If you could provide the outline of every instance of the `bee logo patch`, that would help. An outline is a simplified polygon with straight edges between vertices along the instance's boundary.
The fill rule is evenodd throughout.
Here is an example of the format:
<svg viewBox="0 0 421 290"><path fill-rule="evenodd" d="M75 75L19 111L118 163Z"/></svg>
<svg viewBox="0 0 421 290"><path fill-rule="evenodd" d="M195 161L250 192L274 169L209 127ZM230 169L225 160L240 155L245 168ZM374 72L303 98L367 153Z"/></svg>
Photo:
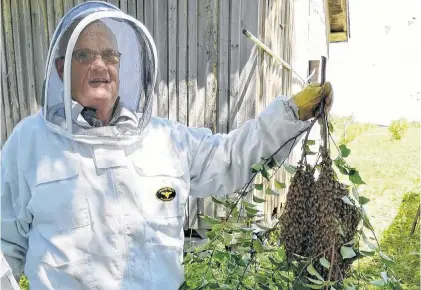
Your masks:
<svg viewBox="0 0 421 290"><path fill-rule="evenodd" d="M176 192L173 188L169 187L166 187L159 189L156 194L157 198L161 200L162 201L171 201L175 198L176 194Z"/></svg>

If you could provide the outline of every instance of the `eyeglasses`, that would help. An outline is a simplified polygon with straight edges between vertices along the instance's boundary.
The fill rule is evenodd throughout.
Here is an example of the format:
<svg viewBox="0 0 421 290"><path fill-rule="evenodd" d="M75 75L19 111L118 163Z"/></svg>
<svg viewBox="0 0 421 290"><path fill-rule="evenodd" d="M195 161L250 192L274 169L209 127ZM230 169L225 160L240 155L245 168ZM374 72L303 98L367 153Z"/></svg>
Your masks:
<svg viewBox="0 0 421 290"><path fill-rule="evenodd" d="M102 60L107 64L115 64L119 63L121 57L121 53L115 50L109 49L99 52L88 49L81 49L74 51L72 55L74 59L84 64L88 64L92 63L95 59L97 55L101 55Z"/></svg>

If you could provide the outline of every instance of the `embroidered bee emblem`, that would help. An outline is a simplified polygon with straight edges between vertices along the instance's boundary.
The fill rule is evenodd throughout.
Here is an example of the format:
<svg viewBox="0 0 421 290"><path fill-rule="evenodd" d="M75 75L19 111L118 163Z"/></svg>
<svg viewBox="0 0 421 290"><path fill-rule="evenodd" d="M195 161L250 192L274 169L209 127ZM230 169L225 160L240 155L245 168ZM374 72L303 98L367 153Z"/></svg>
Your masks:
<svg viewBox="0 0 421 290"><path fill-rule="evenodd" d="M157 198L161 200L162 201L170 201L174 199L176 195L176 191L172 188L170 187L164 187L160 189L159 189L156 194Z"/></svg>

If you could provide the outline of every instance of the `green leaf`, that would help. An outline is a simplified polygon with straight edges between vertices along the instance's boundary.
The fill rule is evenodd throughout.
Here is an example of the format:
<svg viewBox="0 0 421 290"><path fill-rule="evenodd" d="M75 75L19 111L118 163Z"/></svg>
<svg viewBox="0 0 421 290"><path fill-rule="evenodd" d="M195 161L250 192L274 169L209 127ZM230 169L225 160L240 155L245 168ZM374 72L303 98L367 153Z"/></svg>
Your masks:
<svg viewBox="0 0 421 290"><path fill-rule="evenodd" d="M275 179L274 184L275 184L275 188L278 189L282 189L286 188L286 184L278 181L278 180Z"/></svg>
<svg viewBox="0 0 421 290"><path fill-rule="evenodd" d="M294 174L297 170L297 168L289 164L284 164L284 167L287 172L291 174Z"/></svg>
<svg viewBox="0 0 421 290"><path fill-rule="evenodd" d="M389 279L387 275L387 272L381 272L381 276L386 283L387 283Z"/></svg>
<svg viewBox="0 0 421 290"><path fill-rule="evenodd" d="M256 190L263 190L263 184L254 184Z"/></svg>
<svg viewBox="0 0 421 290"><path fill-rule="evenodd" d="M330 264L328 260L324 257L323 257L319 259L320 264L327 269L331 268L330 267Z"/></svg>
<svg viewBox="0 0 421 290"><path fill-rule="evenodd" d="M347 148L348 147L344 144L343 144L339 146L339 148L341 152L341 156L344 158L348 157L351 152L351 150Z"/></svg>
<svg viewBox="0 0 421 290"><path fill-rule="evenodd" d="M252 170L253 173L261 171L263 168L263 167L262 163L257 163L255 164L254 164L251 166Z"/></svg>
<svg viewBox="0 0 421 290"><path fill-rule="evenodd" d="M212 196L212 198L211 196L212 200L214 203L224 205L224 201L220 200L219 198Z"/></svg>
<svg viewBox="0 0 421 290"><path fill-rule="evenodd" d="M243 206L247 208L252 208L253 210L256 206L257 205L244 201L246 200L242 200L242 202Z"/></svg>
<svg viewBox="0 0 421 290"><path fill-rule="evenodd" d="M324 288L324 285L315 285L307 284L303 283L303 285L309 288L314 289L320 289Z"/></svg>
<svg viewBox="0 0 421 290"><path fill-rule="evenodd" d="M331 122L328 122L328 131L331 133L335 132L334 131L334 127Z"/></svg>
<svg viewBox="0 0 421 290"><path fill-rule="evenodd" d="M355 186L352 187L352 191L353 197L356 199L354 200L359 200L359 194Z"/></svg>
<svg viewBox="0 0 421 290"><path fill-rule="evenodd" d="M267 166L271 169L275 167L279 167L279 163L277 162L275 158L271 157L271 158L267 164Z"/></svg>
<svg viewBox="0 0 421 290"><path fill-rule="evenodd" d="M268 196L269 195L279 196L279 193L278 193L270 188L267 188L265 192Z"/></svg>
<svg viewBox="0 0 421 290"><path fill-rule="evenodd" d="M263 246L263 245L260 240L257 239L253 241L253 249L256 250L257 253L261 253L265 252L265 250Z"/></svg>
<svg viewBox="0 0 421 290"><path fill-rule="evenodd" d="M357 185L365 184L365 183L361 178L358 171L356 169L355 172L354 171L352 175L350 171L349 179L351 182Z"/></svg>
<svg viewBox="0 0 421 290"><path fill-rule="evenodd" d="M395 264L395 262L385 254L384 253L380 251L379 254L382 259L382 260L384 263L385 264L390 267L391 266Z"/></svg>
<svg viewBox="0 0 421 290"><path fill-rule="evenodd" d="M307 145L315 145L315 140L307 140Z"/></svg>
<svg viewBox="0 0 421 290"><path fill-rule="evenodd" d="M360 205L363 205L369 202L371 200L363 196L359 196L359 201Z"/></svg>
<svg viewBox="0 0 421 290"><path fill-rule="evenodd" d="M259 211L260 210L258 210L251 208L246 207L245 209L246 211L246 215L249 217L255 217Z"/></svg>
<svg viewBox="0 0 421 290"><path fill-rule="evenodd" d="M262 199L254 195L253 196L253 201L257 203L261 203L265 202L265 199Z"/></svg>
<svg viewBox="0 0 421 290"><path fill-rule="evenodd" d="M233 238L233 235L232 234L224 233L224 245L229 246Z"/></svg>
<svg viewBox="0 0 421 290"><path fill-rule="evenodd" d="M354 205L351 201L348 196L343 196L341 199L347 204L353 206L354 206Z"/></svg>
<svg viewBox="0 0 421 290"><path fill-rule="evenodd" d="M363 256L367 256L369 257L374 256L375 252L376 251L372 251L360 250L360 252Z"/></svg>
<svg viewBox="0 0 421 290"><path fill-rule="evenodd" d="M223 221L218 220L206 215L200 217L202 218L207 222L212 225L222 224L220 223Z"/></svg>
<svg viewBox="0 0 421 290"><path fill-rule="evenodd" d="M260 172L263 177L268 181L270 181L270 176L268 172L265 168L262 168L262 170Z"/></svg>
<svg viewBox="0 0 421 290"><path fill-rule="evenodd" d="M385 282L382 280L374 280L376 281L372 281L369 283L375 286L382 287L386 286L385 285Z"/></svg>
<svg viewBox="0 0 421 290"><path fill-rule="evenodd" d="M344 260L345 259L352 258L356 256L355 252L354 251L351 247L342 246L340 250L341 254Z"/></svg>
<svg viewBox="0 0 421 290"><path fill-rule="evenodd" d="M365 243L370 249L375 250L377 249L377 247L374 243L370 242L367 236L363 233L363 239Z"/></svg>
<svg viewBox="0 0 421 290"><path fill-rule="evenodd" d="M349 175L349 173L347 169L347 167L344 161L339 157L334 160L334 163L341 173L345 175Z"/></svg>
<svg viewBox="0 0 421 290"><path fill-rule="evenodd" d="M309 264L307 267L307 269L308 273L318 278L319 280L324 281L324 280L320 274L315 270L312 264Z"/></svg>
<svg viewBox="0 0 421 290"><path fill-rule="evenodd" d="M311 277L306 277L309 281L315 284L321 285L324 284L324 281L322 281L310 278Z"/></svg>

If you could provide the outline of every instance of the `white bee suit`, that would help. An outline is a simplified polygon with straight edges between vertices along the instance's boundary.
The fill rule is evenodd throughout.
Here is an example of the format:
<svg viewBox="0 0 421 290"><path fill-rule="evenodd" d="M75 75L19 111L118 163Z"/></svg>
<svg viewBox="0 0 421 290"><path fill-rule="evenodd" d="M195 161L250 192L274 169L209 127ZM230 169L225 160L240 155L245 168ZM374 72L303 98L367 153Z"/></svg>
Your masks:
<svg viewBox="0 0 421 290"><path fill-rule="evenodd" d="M43 110L26 118L17 125L2 150L1 171L1 248L16 278L24 271L30 281L31 289L156 289L160 290L177 289L183 283L183 228L185 207L189 194L196 197L229 194L242 187L251 177L251 165L270 155L282 144L308 126L308 122L297 121L294 112L294 104L282 97L277 98L254 120L248 121L239 129L226 134L212 134L210 130L189 127L161 118L151 117L152 95L156 77L157 57L153 40L144 26L112 5L102 2L87 2L77 6L66 14L58 26L52 40L46 66ZM77 36L87 24L100 19L115 33L121 55L119 96L120 104L113 126L92 127L81 115L83 108L70 98L70 60ZM61 36L74 19L82 18L70 38L65 57L64 82L58 78L54 63ZM291 143L278 153L277 159L282 162L290 152Z"/></svg>

